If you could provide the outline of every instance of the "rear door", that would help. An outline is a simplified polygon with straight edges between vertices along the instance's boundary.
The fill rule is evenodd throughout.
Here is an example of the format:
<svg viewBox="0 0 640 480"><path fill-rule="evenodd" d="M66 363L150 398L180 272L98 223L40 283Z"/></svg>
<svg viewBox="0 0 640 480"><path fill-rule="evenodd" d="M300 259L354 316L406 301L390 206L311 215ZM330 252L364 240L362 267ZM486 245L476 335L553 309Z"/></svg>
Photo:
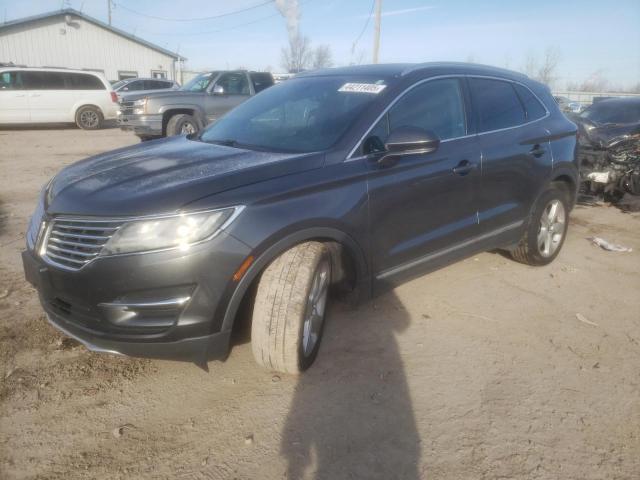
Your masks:
<svg viewBox="0 0 640 480"><path fill-rule="evenodd" d="M225 72L220 75L213 86L209 86L209 95L207 95L205 104L207 117L208 122L213 122L232 109L250 97L251 91L249 80L245 72ZM222 87L223 93L219 94L213 93L216 86Z"/></svg>
<svg viewBox="0 0 640 480"><path fill-rule="evenodd" d="M30 109L31 121L35 123L62 122L69 122L73 121L72 107L74 103L74 93L66 88L65 77L66 73L55 71L25 71L23 74L25 86L28 90Z"/></svg>
<svg viewBox="0 0 640 480"><path fill-rule="evenodd" d="M489 234L512 230L516 234L528 217L540 185L550 172L552 165L552 158L548 132L542 120L548 112L528 88L518 83L500 79L469 77L468 82L478 127L478 141L482 153L481 184L478 215L481 234Z"/></svg>
<svg viewBox="0 0 640 480"><path fill-rule="evenodd" d="M25 90L22 81L22 72L18 71L4 71L0 73L0 123L4 124L19 123L28 123L30 120L29 103L29 92Z"/></svg>
<svg viewBox="0 0 640 480"><path fill-rule="evenodd" d="M477 199L480 175L479 170L480 156L475 136L468 136L462 78L445 78L428 81L417 85L398 100L370 133L364 144L377 144L370 139L377 136L383 143L388 133L399 127L408 126L434 131L442 141L436 152L401 157L397 163L388 167L381 166L367 158L370 170L368 181L369 193L371 252L374 272L378 280L393 279L396 275L422 265L428 266L433 259L451 256L477 233Z"/></svg>

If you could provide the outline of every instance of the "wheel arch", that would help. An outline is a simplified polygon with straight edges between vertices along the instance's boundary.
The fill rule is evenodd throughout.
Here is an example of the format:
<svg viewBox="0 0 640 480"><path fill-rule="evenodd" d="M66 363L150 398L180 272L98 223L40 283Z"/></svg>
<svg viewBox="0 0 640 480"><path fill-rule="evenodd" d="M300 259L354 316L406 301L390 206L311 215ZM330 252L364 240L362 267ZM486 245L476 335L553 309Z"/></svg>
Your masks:
<svg viewBox="0 0 640 480"><path fill-rule="evenodd" d="M192 115L200 124L201 129L205 126L202 119L202 114L198 108L191 106L175 106L177 107L172 107L166 110L162 111L162 135L166 136L167 125L171 117L175 115L182 114Z"/></svg>
<svg viewBox="0 0 640 480"><path fill-rule="evenodd" d="M103 117L104 119L104 113L101 107L98 105L94 103L89 102L87 103L80 103L75 107L73 117L75 122L77 120L77 116L79 112L82 108L89 107L91 107L97 109Z"/></svg>
<svg viewBox="0 0 640 480"><path fill-rule="evenodd" d="M570 208L573 208L577 200L577 194L579 186L579 182L575 173L568 170L560 170L555 172L550 181L550 183L562 183L566 184L569 192L571 196L570 199Z"/></svg>
<svg viewBox="0 0 640 480"><path fill-rule="evenodd" d="M226 306L222 322L221 331L230 331L234 324L240 306L263 270L276 258L287 250L298 244L310 241L315 241L326 243L332 254L332 267L346 270L345 280L352 283L351 287L366 297L370 292L368 267L363 249L352 237L340 230L329 227L316 227L303 229L287 235L272 243L255 259L234 290ZM354 275L350 280L349 275Z"/></svg>

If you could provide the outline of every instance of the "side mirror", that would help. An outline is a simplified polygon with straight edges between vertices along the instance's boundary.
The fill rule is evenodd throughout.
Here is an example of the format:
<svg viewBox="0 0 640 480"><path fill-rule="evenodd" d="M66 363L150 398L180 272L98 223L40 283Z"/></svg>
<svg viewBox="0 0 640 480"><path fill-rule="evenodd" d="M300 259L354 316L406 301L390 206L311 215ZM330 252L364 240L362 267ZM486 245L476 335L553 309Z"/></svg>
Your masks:
<svg viewBox="0 0 640 480"><path fill-rule="evenodd" d="M216 84L213 89L212 93L215 95L223 95L225 94L224 87L221 85Z"/></svg>
<svg viewBox="0 0 640 480"><path fill-rule="evenodd" d="M378 164L382 166L389 166L395 163L401 157L407 155L414 155L431 153L437 150L440 143L440 139L434 132L414 127L404 126L396 129L390 133L385 143L385 153L378 159Z"/></svg>
<svg viewBox="0 0 640 480"><path fill-rule="evenodd" d="M126 86L122 88L123 91L127 91L130 89L128 88L130 87Z"/></svg>

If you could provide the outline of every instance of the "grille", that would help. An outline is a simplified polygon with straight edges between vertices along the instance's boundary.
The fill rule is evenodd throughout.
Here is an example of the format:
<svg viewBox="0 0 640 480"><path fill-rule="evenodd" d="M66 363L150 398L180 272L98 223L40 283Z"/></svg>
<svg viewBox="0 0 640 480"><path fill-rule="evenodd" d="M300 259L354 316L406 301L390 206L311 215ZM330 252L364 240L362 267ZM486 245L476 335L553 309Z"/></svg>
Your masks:
<svg viewBox="0 0 640 480"><path fill-rule="evenodd" d="M123 223L119 221L95 221L63 219L56 219L51 222L46 238L45 255L51 262L69 269L78 270L98 256L104 245Z"/></svg>
<svg viewBox="0 0 640 480"><path fill-rule="evenodd" d="M120 103L120 110L121 114L132 114L134 109L133 103L135 102L131 101L123 101L121 102Z"/></svg>

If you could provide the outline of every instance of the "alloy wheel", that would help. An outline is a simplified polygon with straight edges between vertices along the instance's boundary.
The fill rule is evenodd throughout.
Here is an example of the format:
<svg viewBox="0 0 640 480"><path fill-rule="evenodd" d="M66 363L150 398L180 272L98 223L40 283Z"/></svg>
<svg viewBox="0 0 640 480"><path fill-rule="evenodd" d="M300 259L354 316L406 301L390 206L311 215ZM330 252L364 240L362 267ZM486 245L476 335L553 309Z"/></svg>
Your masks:
<svg viewBox="0 0 640 480"><path fill-rule="evenodd" d="M553 255L561 244L565 231L566 215L563 203L557 199L553 199L547 205L543 211L540 220L539 232L537 238L537 242L539 253L544 257L549 257Z"/></svg>
<svg viewBox="0 0 640 480"><path fill-rule="evenodd" d="M328 291L330 272L330 266L328 260L324 260L317 268L309 294L306 309L306 316L304 320L303 328L302 351L304 356L307 357L311 355L320 337L324 320Z"/></svg>

